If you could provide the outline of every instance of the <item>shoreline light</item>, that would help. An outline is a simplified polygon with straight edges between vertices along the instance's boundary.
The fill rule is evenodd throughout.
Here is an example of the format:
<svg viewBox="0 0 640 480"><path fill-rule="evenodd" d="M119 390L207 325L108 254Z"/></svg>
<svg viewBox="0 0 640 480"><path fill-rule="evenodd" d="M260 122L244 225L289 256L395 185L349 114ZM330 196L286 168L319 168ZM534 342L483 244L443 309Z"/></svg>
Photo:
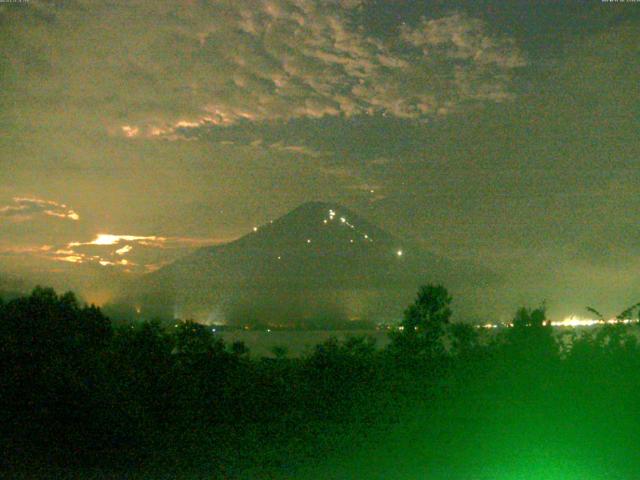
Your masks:
<svg viewBox="0 0 640 480"><path fill-rule="evenodd" d="M608 325L627 325L640 323L640 319L622 319L614 318L607 320L583 318L573 315L560 320L546 322L547 325L558 328L575 328ZM476 328L488 329L503 328L513 328L513 323L505 323L499 324L487 323L483 324L475 325Z"/></svg>

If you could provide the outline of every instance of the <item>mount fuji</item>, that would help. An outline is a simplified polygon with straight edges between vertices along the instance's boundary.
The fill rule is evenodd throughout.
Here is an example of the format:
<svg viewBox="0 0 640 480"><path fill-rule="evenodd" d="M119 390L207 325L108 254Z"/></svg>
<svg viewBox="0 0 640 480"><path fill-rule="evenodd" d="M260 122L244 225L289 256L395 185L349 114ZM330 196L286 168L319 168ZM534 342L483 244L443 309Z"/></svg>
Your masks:
<svg viewBox="0 0 640 480"><path fill-rule="evenodd" d="M373 225L347 208L336 204L321 202L310 202L301 205L283 216L253 229L250 233L230 243L202 248L144 277L139 285L129 293L129 297L147 311L171 313L176 317L214 323L293 325L338 325L349 320L392 321L401 317L403 307L410 301L419 285L429 282L443 283L451 289L489 280L493 275L477 266L455 261L433 254L414 242L405 241Z"/></svg>

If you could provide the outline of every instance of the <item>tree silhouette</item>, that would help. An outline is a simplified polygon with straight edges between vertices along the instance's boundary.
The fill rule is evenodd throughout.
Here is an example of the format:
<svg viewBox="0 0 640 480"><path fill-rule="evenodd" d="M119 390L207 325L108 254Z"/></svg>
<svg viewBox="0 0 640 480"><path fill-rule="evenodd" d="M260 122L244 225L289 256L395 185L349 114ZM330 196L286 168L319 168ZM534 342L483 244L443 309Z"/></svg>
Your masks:
<svg viewBox="0 0 640 480"><path fill-rule="evenodd" d="M250 351L245 342L243 341L235 341L231 344L230 349L232 354L237 357L245 357L249 355Z"/></svg>
<svg viewBox="0 0 640 480"><path fill-rule="evenodd" d="M616 320L634 320L634 312L636 319L640 320L640 302L635 304L628 307L615 316ZM605 321L604 315L599 311L593 307L587 306L586 310L596 315L597 319L603 322Z"/></svg>
<svg viewBox="0 0 640 480"><path fill-rule="evenodd" d="M44 288L0 304L0 452L9 452L28 466L32 458L55 467L77 465L80 471L106 459L122 477L148 459L154 459L150 470L185 467L211 462L211 478L237 478L247 471L254 478L272 478L282 466L319 459L333 451L350 449L357 442L388 438L389 431L399 431L397 453L389 457L395 466L403 454L424 453L452 457L473 444L448 440L470 438L475 447L476 432L496 431L496 440L482 432L489 448L482 448L478 458L495 460L491 450L502 452L505 435L516 445L525 437L560 444L559 427L580 438L587 434L600 449L614 441L615 448L633 439L640 428L636 400L640 395L640 349L632 327L608 324L578 331L560 355L556 333L547 320L545 306L517 309L511 328L489 332L463 323L451 324L451 298L443 286L422 286L387 349L378 349L369 337L331 338L304 355L285 358L286 348L273 348L275 359L250 356L242 343L226 345L209 327L190 321L167 324L158 322L110 323L98 307L82 305L74 295ZM621 313L618 318L634 317L637 304ZM275 469L267 475L258 474L264 464ZM376 457L365 447L367 464Z"/></svg>
<svg viewBox="0 0 640 480"><path fill-rule="evenodd" d="M401 329L392 335L392 344L400 353L412 356L419 355L429 357L441 356L446 352L442 340L446 327L449 323L452 312L450 306L452 299L445 287L431 284L421 287L413 304L405 310L403 320L401 324Z"/></svg>
<svg viewBox="0 0 640 480"><path fill-rule="evenodd" d="M468 323L461 323L452 323L448 328L451 344L451 349L453 354L458 357L466 359L468 357L478 348L480 336L477 328Z"/></svg>
<svg viewBox="0 0 640 480"><path fill-rule="evenodd" d="M275 345L277 346L273 346L270 350L273 355L276 359L281 360L285 359L288 353L288 349L286 346L280 345Z"/></svg>
<svg viewBox="0 0 640 480"><path fill-rule="evenodd" d="M540 307L533 309L522 307L517 310L513 320L513 328L520 330L526 327L535 328L540 328L545 326L546 316L546 308L543 303Z"/></svg>
<svg viewBox="0 0 640 480"><path fill-rule="evenodd" d="M550 360L559 354L559 347L553 334L552 327L546 316L546 307L543 302L539 307L533 309L525 307L518 308L514 316L511 328L507 330L506 337L509 348L508 353L511 359L519 363L533 363Z"/></svg>
<svg viewBox="0 0 640 480"><path fill-rule="evenodd" d="M176 352L180 354L189 355L193 355L209 353L221 353L225 350L223 340L214 336L209 327L195 322L191 320L187 320L178 324L174 335Z"/></svg>

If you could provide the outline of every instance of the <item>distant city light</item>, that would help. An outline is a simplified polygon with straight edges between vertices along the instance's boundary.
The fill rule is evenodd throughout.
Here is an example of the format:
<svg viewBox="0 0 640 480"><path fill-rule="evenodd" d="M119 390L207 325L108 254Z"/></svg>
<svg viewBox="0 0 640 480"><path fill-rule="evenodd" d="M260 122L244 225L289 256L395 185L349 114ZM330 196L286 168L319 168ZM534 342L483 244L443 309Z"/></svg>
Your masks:
<svg viewBox="0 0 640 480"><path fill-rule="evenodd" d="M560 321L551 321L550 324L557 327L571 327L588 326L592 326L602 322L598 320L594 319L586 319L580 318L576 316L570 316Z"/></svg>
<svg viewBox="0 0 640 480"><path fill-rule="evenodd" d="M559 328L570 328L589 327L603 325L625 325L639 323L640 320L636 319L622 319L614 318L607 320L583 318L574 315L566 317L562 320L556 321L549 320L544 324ZM488 323L486 324L476 325L476 328L490 329L501 328L513 328L513 323L508 323L496 324Z"/></svg>
<svg viewBox="0 0 640 480"><path fill-rule="evenodd" d="M638 320L630 319L623 319L613 318L608 320L594 319L586 319L578 317L574 315L566 318L560 321L551 321L550 324L551 326L560 327L575 327L599 325L610 324L625 324L638 323Z"/></svg>

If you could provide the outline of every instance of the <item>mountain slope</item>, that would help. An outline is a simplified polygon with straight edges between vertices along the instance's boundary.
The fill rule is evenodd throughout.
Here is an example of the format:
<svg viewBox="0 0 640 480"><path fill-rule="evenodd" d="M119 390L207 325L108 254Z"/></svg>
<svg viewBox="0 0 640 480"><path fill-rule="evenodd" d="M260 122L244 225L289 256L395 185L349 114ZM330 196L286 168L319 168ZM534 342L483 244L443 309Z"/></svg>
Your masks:
<svg viewBox="0 0 640 480"><path fill-rule="evenodd" d="M158 308L171 309L175 315L194 317L202 320L246 323L252 321L288 324L309 321L335 321L351 319L389 320L399 318L398 305L405 305L422 282L437 281L450 285L468 282L478 271L432 254L409 242L405 242L366 221L350 210L339 205L312 201L302 205L280 218L254 229L252 233L227 244L203 248L145 277L136 295L138 303Z"/></svg>

